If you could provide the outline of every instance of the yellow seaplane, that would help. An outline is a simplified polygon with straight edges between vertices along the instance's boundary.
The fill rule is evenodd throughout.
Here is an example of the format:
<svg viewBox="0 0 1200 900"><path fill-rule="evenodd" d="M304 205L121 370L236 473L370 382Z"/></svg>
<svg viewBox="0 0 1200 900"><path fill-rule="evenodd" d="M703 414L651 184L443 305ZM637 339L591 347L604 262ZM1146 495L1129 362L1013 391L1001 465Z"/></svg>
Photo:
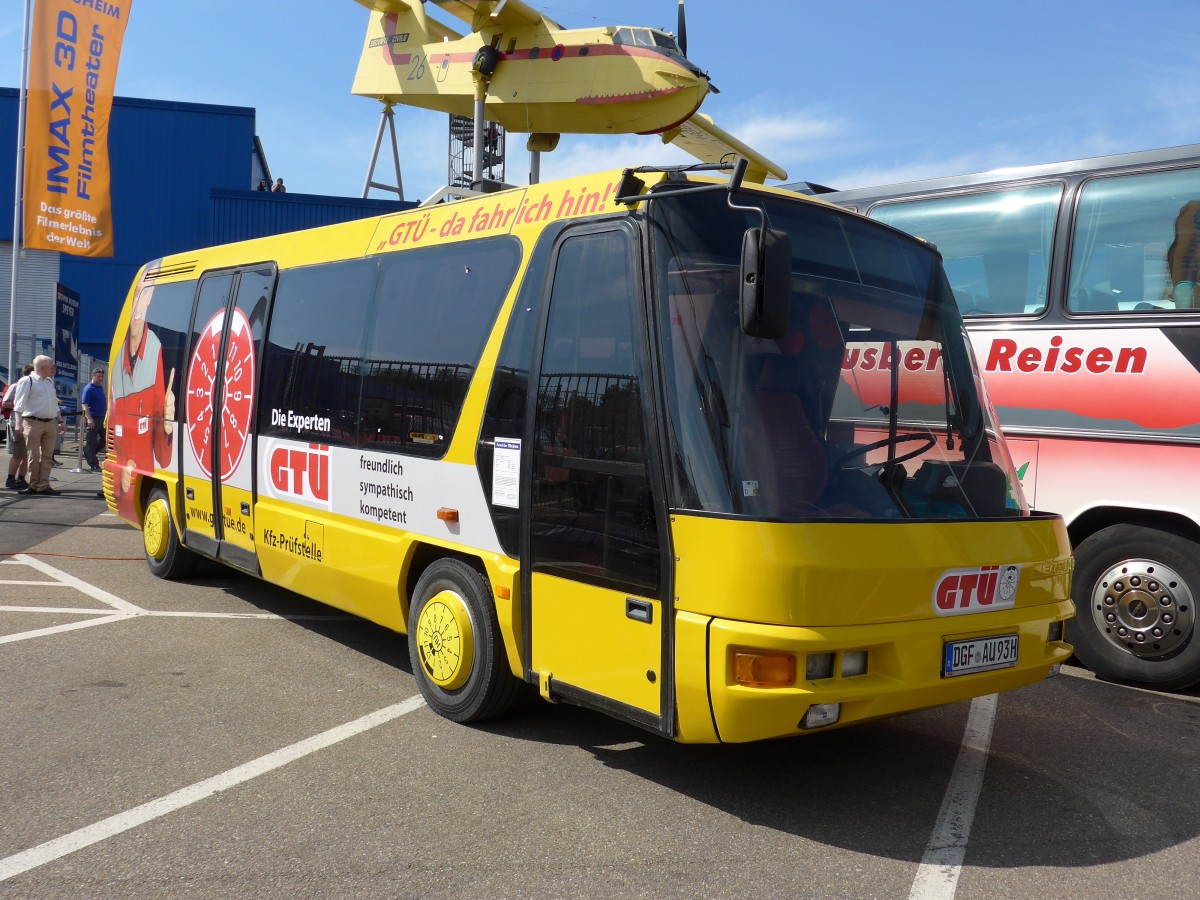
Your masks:
<svg viewBox="0 0 1200 900"><path fill-rule="evenodd" d="M704 162L723 162L739 155L748 161L747 180L787 179L786 171L719 127L697 110L713 87L708 76L686 57L686 32L680 0L679 39L663 31L642 27L595 27L568 30L520 0L356 0L372 11L352 94L473 118L479 135L484 120L500 124L506 131L529 134L530 151L553 150L560 134L657 134ZM463 35L428 14L428 7L436 7L466 23L470 31Z"/></svg>

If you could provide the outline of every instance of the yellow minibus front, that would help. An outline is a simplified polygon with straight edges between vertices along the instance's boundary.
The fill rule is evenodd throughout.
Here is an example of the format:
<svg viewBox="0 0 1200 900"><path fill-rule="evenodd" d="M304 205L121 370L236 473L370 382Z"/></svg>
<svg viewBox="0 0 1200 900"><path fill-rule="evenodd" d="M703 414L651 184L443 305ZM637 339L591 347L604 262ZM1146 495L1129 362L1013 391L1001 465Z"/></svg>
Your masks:
<svg viewBox="0 0 1200 900"><path fill-rule="evenodd" d="M1070 552L1061 520L1025 505L934 248L854 214L790 194L678 170L608 172L348 224L217 247L156 261L140 273L115 336L106 492L115 511L142 530L149 567L164 578L181 575L202 558L213 559L406 634L415 678L431 708L457 722L501 714L528 683L547 699L590 706L680 742L741 742L848 725L1039 682L1070 654L1061 627L1070 614Z"/></svg>

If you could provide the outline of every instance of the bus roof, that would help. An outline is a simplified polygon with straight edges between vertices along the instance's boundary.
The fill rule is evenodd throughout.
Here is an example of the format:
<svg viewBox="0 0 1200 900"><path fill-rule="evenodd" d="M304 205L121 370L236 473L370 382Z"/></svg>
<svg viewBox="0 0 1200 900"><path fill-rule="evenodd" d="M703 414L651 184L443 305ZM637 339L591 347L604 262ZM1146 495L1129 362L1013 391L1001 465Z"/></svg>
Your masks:
<svg viewBox="0 0 1200 900"><path fill-rule="evenodd" d="M1020 167L1001 168L979 173L959 175L836 191L822 198L841 204L852 203L858 200L874 200L886 197L932 193L948 189L977 186L995 183L1025 181L1060 175L1090 174L1105 171L1200 160L1200 143L1154 150L1142 151Z"/></svg>
<svg viewBox="0 0 1200 900"><path fill-rule="evenodd" d="M626 168L613 170L519 187L342 223L176 253L147 264L143 274L157 280L195 277L197 270L271 259L284 267L405 250L418 247L503 235L529 236L539 234L550 222L603 215L627 214L640 204L615 203ZM742 189L809 201L813 199L775 186L746 182ZM673 170L636 170L647 191L670 176ZM698 182L722 183L711 171L688 172L684 166L681 173Z"/></svg>

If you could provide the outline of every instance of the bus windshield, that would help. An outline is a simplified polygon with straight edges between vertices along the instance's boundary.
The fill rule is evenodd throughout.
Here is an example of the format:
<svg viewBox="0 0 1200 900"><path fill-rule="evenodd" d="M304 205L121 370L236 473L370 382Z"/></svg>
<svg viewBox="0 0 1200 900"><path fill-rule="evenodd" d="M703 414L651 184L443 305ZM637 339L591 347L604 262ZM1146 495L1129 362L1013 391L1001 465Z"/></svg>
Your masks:
<svg viewBox="0 0 1200 900"><path fill-rule="evenodd" d="M788 233L792 251L792 287L787 335L779 339L750 338L742 331L738 307L739 259L743 232L761 223L758 213L731 208L723 191L660 198L650 205L656 277L657 314L669 414L672 505L676 508L769 520L990 518L1030 514L974 365L969 345L937 254L917 241L841 210L756 195L734 194L737 204L764 208L771 227Z"/></svg>

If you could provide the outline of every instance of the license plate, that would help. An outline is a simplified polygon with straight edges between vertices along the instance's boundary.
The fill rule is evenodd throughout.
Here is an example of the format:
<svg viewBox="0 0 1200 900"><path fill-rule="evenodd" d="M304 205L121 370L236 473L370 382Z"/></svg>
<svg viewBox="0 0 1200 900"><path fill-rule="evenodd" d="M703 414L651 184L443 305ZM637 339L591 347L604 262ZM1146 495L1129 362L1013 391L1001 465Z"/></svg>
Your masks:
<svg viewBox="0 0 1200 900"><path fill-rule="evenodd" d="M1001 635L948 642L944 644L943 677L949 677L1015 666L1018 660L1019 634Z"/></svg>

